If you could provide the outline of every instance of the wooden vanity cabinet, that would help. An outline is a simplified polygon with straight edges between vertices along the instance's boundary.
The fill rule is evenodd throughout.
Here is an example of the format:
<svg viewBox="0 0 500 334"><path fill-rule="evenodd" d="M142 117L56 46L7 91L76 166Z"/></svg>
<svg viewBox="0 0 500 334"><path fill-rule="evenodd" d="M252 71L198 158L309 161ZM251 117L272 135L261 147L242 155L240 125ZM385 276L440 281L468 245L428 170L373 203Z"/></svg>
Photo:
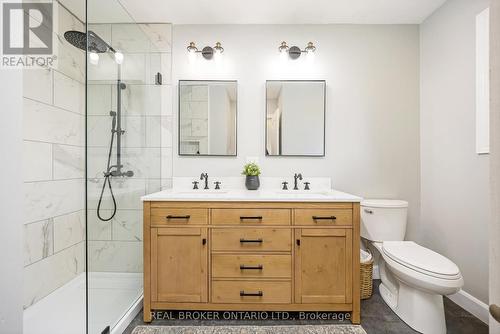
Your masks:
<svg viewBox="0 0 500 334"><path fill-rule="evenodd" d="M353 323L360 323L359 262L359 203L259 202L201 202L145 201L144 206L144 321L148 322L152 320L151 310L288 311L340 311L351 312Z"/></svg>

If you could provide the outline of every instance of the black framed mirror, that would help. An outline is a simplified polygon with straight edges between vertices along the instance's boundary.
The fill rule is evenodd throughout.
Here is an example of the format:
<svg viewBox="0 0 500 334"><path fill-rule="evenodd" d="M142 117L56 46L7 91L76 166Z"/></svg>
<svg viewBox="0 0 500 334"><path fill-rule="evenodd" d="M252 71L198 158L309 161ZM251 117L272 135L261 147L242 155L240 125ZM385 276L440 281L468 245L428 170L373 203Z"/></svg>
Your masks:
<svg viewBox="0 0 500 334"><path fill-rule="evenodd" d="M237 156L237 81L225 80L179 80L178 151L180 156Z"/></svg>
<svg viewBox="0 0 500 334"><path fill-rule="evenodd" d="M266 156L325 157L325 129L326 107L326 81L322 80L267 80L266 85L266 133L265 148Z"/></svg>

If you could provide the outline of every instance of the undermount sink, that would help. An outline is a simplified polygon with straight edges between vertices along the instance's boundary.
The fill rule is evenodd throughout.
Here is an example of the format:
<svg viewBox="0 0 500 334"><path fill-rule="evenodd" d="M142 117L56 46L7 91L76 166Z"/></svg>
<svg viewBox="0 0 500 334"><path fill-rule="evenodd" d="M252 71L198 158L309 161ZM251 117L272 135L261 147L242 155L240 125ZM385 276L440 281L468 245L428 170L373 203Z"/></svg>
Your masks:
<svg viewBox="0 0 500 334"><path fill-rule="evenodd" d="M282 196L291 195L298 195L302 196L306 195L315 196L326 196L330 193L327 191L321 191L301 190L282 190L275 192L275 193Z"/></svg>
<svg viewBox="0 0 500 334"><path fill-rule="evenodd" d="M178 194L195 195L208 195L221 194L225 194L229 193L227 191L219 190L192 190L190 191L181 191L177 192Z"/></svg>

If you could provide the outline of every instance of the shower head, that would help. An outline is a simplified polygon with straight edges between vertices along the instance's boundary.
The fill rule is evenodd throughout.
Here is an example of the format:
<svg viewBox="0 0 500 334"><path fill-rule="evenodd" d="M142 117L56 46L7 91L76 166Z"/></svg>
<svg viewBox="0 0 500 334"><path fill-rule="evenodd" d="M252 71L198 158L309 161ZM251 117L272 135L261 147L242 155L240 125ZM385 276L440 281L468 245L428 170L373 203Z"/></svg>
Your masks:
<svg viewBox="0 0 500 334"><path fill-rule="evenodd" d="M65 32L64 36L67 41L74 46L82 50L86 50L97 53L104 53L108 51L115 53L115 50L93 31L89 31L86 33L79 31L70 30Z"/></svg>

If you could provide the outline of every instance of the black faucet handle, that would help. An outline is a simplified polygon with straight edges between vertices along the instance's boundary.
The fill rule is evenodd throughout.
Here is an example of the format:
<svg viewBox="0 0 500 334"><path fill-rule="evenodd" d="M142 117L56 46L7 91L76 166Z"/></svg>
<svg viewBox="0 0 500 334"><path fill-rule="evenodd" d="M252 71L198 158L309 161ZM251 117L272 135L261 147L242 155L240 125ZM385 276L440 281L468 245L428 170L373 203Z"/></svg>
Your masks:
<svg viewBox="0 0 500 334"><path fill-rule="evenodd" d="M282 186L282 190L288 190L288 182L284 181L283 183L282 181L283 188Z"/></svg>
<svg viewBox="0 0 500 334"><path fill-rule="evenodd" d="M310 190L310 182L304 182L305 188L304 186L304 190Z"/></svg>
<svg viewBox="0 0 500 334"><path fill-rule="evenodd" d="M192 182L193 186L193 190L199 189L198 186L199 182L198 181L194 181Z"/></svg>
<svg viewBox="0 0 500 334"><path fill-rule="evenodd" d="M222 182L218 181L214 182L215 186L215 190L220 190L220 186Z"/></svg>

